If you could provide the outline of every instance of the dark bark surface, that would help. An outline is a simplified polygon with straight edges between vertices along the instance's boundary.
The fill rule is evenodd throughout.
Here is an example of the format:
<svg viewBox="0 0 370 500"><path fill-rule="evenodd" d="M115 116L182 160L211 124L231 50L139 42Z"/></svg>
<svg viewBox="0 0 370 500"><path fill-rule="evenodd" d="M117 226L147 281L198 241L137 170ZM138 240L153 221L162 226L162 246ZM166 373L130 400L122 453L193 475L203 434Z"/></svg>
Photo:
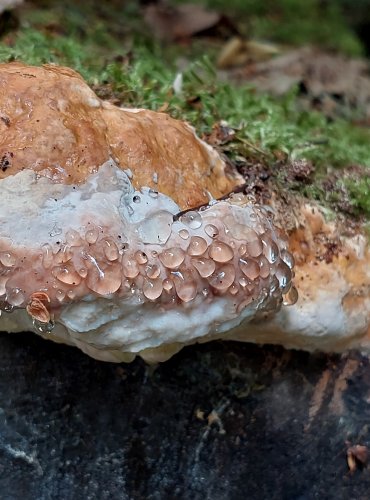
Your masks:
<svg viewBox="0 0 370 500"><path fill-rule="evenodd" d="M346 452L350 444L370 445L370 361L356 354L341 356L313 355L286 351L280 348L217 342L185 349L165 364L149 368L139 360L129 365L107 364L90 359L76 349L47 342L31 334L0 334L0 498L5 499L210 499L214 500L263 499L370 499L370 469L358 467L352 474L348 469Z"/></svg>

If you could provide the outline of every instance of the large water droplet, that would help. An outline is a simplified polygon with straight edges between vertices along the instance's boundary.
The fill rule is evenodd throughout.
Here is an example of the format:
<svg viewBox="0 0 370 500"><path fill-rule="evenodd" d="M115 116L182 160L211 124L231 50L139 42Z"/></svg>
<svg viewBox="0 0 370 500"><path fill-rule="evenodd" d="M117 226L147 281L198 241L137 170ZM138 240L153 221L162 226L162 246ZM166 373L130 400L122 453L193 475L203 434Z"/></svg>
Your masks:
<svg viewBox="0 0 370 500"><path fill-rule="evenodd" d="M141 265L145 264L148 262L148 258L145 252L140 251L136 251L135 256L135 258L138 264Z"/></svg>
<svg viewBox="0 0 370 500"><path fill-rule="evenodd" d="M42 250L43 254L42 261L43 266L45 269L49 269L52 266L53 262L53 254L51 245L50 245L46 243L42 246Z"/></svg>
<svg viewBox="0 0 370 500"><path fill-rule="evenodd" d="M283 304L286 305L293 305L297 302L298 298L298 293L297 289L293 286L291 286L291 287L287 293L287 294L283 296Z"/></svg>
<svg viewBox="0 0 370 500"><path fill-rule="evenodd" d="M261 239L257 237L249 241L248 239L246 242L246 247L248 255L252 257L257 257L261 255L263 250L263 245Z"/></svg>
<svg viewBox="0 0 370 500"><path fill-rule="evenodd" d="M106 257L109 261L114 261L118 259L119 255L119 251L117 246L114 241L110 239L106 239L103 243L104 247L104 253Z"/></svg>
<svg viewBox="0 0 370 500"><path fill-rule="evenodd" d="M189 233L186 229L182 229L179 231L179 235L182 239L187 240L189 237Z"/></svg>
<svg viewBox="0 0 370 500"><path fill-rule="evenodd" d="M150 244L165 244L170 236L172 230L173 216L169 211L161 210L156 212L137 224L137 231L143 243Z"/></svg>
<svg viewBox="0 0 370 500"><path fill-rule="evenodd" d="M211 286L215 288L220 291L224 291L228 289L233 283L235 278L235 270L233 264L226 264L217 269L214 275L212 275L209 281Z"/></svg>
<svg viewBox="0 0 370 500"><path fill-rule="evenodd" d="M192 256L198 256L203 254L206 250L208 246L206 241L204 238L197 236L192 236L189 245L187 249L187 253Z"/></svg>
<svg viewBox="0 0 370 500"><path fill-rule="evenodd" d="M214 238L218 236L219 232L218 228L215 226L211 224L207 224L204 229L205 232L209 237Z"/></svg>
<svg viewBox="0 0 370 500"><path fill-rule="evenodd" d="M281 288L284 294L284 291L288 291L291 281L292 277L292 273L290 268L289 267L284 261L280 261L276 269L275 275L279 281L280 288Z"/></svg>
<svg viewBox="0 0 370 500"><path fill-rule="evenodd" d="M80 234L76 231L71 229L66 234L66 241L68 244L68 245L72 247L81 245L82 241Z"/></svg>
<svg viewBox="0 0 370 500"><path fill-rule="evenodd" d="M189 211L187 212L181 216L179 220L190 228L193 229L198 229L202 224L202 220L201 216L198 212L194 211Z"/></svg>
<svg viewBox="0 0 370 500"><path fill-rule="evenodd" d="M69 266L61 266L63 267L59 267L54 270L54 276L60 281L66 284L73 285L75 286L81 283L81 277L73 267Z"/></svg>
<svg viewBox="0 0 370 500"><path fill-rule="evenodd" d="M159 258L163 265L168 268L170 269L174 269L178 267L178 266L182 264L185 258L185 253L182 249L177 247L173 247L165 250L160 254L159 253Z"/></svg>
<svg viewBox="0 0 370 500"><path fill-rule="evenodd" d="M136 260L126 255L123 255L122 262L122 267L124 275L129 278L135 278L139 273L139 268Z"/></svg>
<svg viewBox="0 0 370 500"><path fill-rule="evenodd" d="M159 277L161 272L160 268L158 265L154 264L152 265L147 265L145 269L147 277L151 279L155 279Z"/></svg>
<svg viewBox="0 0 370 500"><path fill-rule="evenodd" d="M206 258L192 258L191 260L191 264L196 268L199 273L201 277L206 278L212 275L215 270L216 266L215 262L213 260Z"/></svg>
<svg viewBox="0 0 370 500"><path fill-rule="evenodd" d="M99 235L99 232L97 228L94 227L92 228L86 232L85 237L86 241L90 244L92 244L96 243L97 240Z"/></svg>
<svg viewBox="0 0 370 500"><path fill-rule="evenodd" d="M146 279L144 281L143 288L143 292L144 296L150 300L155 300L161 296L163 288L160 280L156 280Z"/></svg>
<svg viewBox="0 0 370 500"><path fill-rule="evenodd" d="M293 255L286 250L282 250L281 255L281 259L287 264L290 269L293 269L295 262Z"/></svg>
<svg viewBox="0 0 370 500"><path fill-rule="evenodd" d="M262 256L260 257L259 258L260 274L261 278L266 278L269 276L270 272L270 265L266 257Z"/></svg>
<svg viewBox="0 0 370 500"><path fill-rule="evenodd" d="M14 267L16 263L16 259L14 255L9 252L1 252L0 255L0 262L6 267Z"/></svg>
<svg viewBox="0 0 370 500"><path fill-rule="evenodd" d="M260 273L260 268L258 262L251 258L244 257L246 258L241 258L239 261L239 265L241 270L246 277L252 281L258 277Z"/></svg>
<svg viewBox="0 0 370 500"><path fill-rule="evenodd" d="M185 279L175 279L176 292L179 298L185 303L189 302L195 298L197 293L197 289L196 282L190 276Z"/></svg>
<svg viewBox="0 0 370 500"><path fill-rule="evenodd" d="M264 255L271 264L275 263L279 256L279 250L277 245L275 241L266 235L265 234L262 238L263 248L263 253Z"/></svg>
<svg viewBox="0 0 370 500"><path fill-rule="evenodd" d="M231 247L225 243L224 243L220 241L215 241L210 245L209 250L209 255L214 261L222 263L230 261L234 256L234 253Z"/></svg>
<svg viewBox="0 0 370 500"><path fill-rule="evenodd" d="M7 301L11 304L16 307L20 306L24 301L25 297L24 294L20 288L13 288L7 292Z"/></svg>
<svg viewBox="0 0 370 500"><path fill-rule="evenodd" d="M103 269L94 267L90 268L86 279L86 283L89 288L93 291L100 295L107 295L111 294L115 292L120 288L122 279L121 278L121 268L118 263L114 263Z"/></svg>

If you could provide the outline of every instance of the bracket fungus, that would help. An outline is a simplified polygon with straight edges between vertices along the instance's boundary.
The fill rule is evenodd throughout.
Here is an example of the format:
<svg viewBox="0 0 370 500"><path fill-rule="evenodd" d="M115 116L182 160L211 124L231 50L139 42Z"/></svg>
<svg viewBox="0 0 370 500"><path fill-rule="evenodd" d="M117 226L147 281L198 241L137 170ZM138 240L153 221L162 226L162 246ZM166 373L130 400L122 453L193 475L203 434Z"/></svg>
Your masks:
<svg viewBox="0 0 370 500"><path fill-rule="evenodd" d="M365 291L365 281L344 286L339 294L340 310L332 310L324 321L315 310L326 297L315 293L314 289L306 296L301 278L311 265L311 278L319 275L306 254L302 260L303 237L297 228L290 240L274 220L271 210L256 204L236 189L243 181L212 148L198 138L191 127L162 113L136 109L122 109L100 100L73 70L55 66L31 67L18 63L0 64L0 281L0 329L7 331L33 330L46 338L75 345L97 359L112 361L130 361L138 354L148 361L164 361L186 344L220 338L281 343L293 347L312 349L339 350L350 346L353 339L367 332L369 298ZM342 302L349 292L360 298L355 308L359 313L349 332ZM306 298L290 308L280 307L297 302L298 292L292 282L294 275L294 259L289 247L297 248L299 284ZM358 266L357 272L366 275L366 247L360 256L354 251L346 261ZM339 319L329 315L340 313L344 324L338 326Z"/></svg>

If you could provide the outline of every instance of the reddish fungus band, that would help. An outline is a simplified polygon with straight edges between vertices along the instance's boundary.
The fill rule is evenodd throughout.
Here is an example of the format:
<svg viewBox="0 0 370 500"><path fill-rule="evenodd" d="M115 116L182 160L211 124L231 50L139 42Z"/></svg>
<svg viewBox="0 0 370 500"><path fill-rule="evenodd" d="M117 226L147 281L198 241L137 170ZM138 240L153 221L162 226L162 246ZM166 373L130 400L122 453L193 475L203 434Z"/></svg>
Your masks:
<svg viewBox="0 0 370 500"><path fill-rule="evenodd" d="M0 308L7 312L16 307L25 308L35 321L47 324L63 304L79 299L87 295L129 297L133 295L144 301L156 302L163 307L171 307L175 304L186 304L198 297L210 301L214 295L230 297L237 313L252 303L256 309L264 309L268 302L268 309L278 309L282 303L289 304L297 301L297 293L292 284L294 261L293 256L288 252L285 238L260 207L255 207L250 214L257 220L254 229L245 227L230 219L230 215L215 220L201 216L206 212L188 211L180 217L181 225L178 229L172 228L172 238L167 245L149 245L139 244L140 248L111 235L109 228L95 227L91 222L85 232L69 231L57 249L45 244L37 255L29 255L25 249L12 247L0 251ZM229 208L225 201L225 208Z"/></svg>

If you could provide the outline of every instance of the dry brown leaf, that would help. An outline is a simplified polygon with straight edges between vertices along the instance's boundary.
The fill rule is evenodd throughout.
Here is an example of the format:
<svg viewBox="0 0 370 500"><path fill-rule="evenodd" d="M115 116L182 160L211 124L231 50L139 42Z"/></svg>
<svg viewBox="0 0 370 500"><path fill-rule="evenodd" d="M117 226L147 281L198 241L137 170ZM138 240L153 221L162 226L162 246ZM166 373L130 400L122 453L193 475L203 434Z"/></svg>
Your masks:
<svg viewBox="0 0 370 500"><path fill-rule="evenodd" d="M144 15L145 20L156 37L163 40L174 40L188 38L198 33L213 27L220 21L221 15L214 11L209 10L202 6L194 4L187 4L175 6L170 6L164 3L150 4L145 10Z"/></svg>

